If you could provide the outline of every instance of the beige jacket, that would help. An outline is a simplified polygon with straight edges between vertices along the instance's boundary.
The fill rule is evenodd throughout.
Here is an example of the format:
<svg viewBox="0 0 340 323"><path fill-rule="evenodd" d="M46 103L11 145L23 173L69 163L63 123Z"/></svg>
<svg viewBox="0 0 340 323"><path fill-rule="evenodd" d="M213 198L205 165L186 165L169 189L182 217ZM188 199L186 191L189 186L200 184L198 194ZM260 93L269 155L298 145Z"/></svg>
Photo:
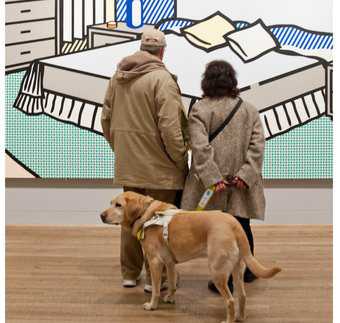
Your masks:
<svg viewBox="0 0 340 323"><path fill-rule="evenodd" d="M193 163L184 190L181 208L190 210L195 209L205 189L229 175L236 175L245 181L249 188L244 190L239 190L235 188L228 188L226 192L214 194L206 209L217 209L225 211L233 215L248 218L255 218L264 219L265 201L261 174L265 143L263 131L258 111L247 102L243 102L231 121L221 133L210 144L207 137L219 127L235 106L238 99L225 98L217 100L205 98L194 105L189 117L189 128L190 142L193 154Z"/></svg>
<svg viewBox="0 0 340 323"><path fill-rule="evenodd" d="M165 67L159 58L144 51L140 51L123 59L120 63L116 72L109 83L105 97L101 119L104 136L109 143L115 154L114 171L115 184L134 187L154 189L182 189L187 175L187 151L182 132L181 125L184 111L178 86L174 78Z"/></svg>

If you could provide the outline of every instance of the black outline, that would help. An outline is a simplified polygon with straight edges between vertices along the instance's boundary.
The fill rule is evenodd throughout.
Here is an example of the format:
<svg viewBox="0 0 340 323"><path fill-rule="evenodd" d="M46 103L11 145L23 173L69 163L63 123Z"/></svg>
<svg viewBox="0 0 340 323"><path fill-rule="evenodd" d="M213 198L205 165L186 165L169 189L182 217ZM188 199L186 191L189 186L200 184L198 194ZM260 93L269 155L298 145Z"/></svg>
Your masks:
<svg viewBox="0 0 340 323"><path fill-rule="evenodd" d="M272 138L273 136L272 132L271 131L267 116L265 115L263 116L265 123L265 125L267 129L267 131L269 134L269 138Z"/></svg>
<svg viewBox="0 0 340 323"><path fill-rule="evenodd" d="M93 5L93 24L96 24L96 0L94 0L92 1Z"/></svg>
<svg viewBox="0 0 340 323"><path fill-rule="evenodd" d="M84 100L81 104L81 106L79 110L78 116L78 120L77 124L81 125L82 115L84 110L85 104ZM55 97L57 97L56 94ZM92 119L91 122L92 124Z"/></svg>
<svg viewBox="0 0 340 323"><path fill-rule="evenodd" d="M327 99L326 104L326 115L333 120L333 61L329 63L329 64L325 70L326 95Z"/></svg>
<svg viewBox="0 0 340 323"><path fill-rule="evenodd" d="M281 131L282 129L281 123L279 119L278 113L276 109L276 108L271 109L273 110L274 114L279 130Z"/></svg>
<svg viewBox="0 0 340 323"><path fill-rule="evenodd" d="M56 54L60 54L62 47L63 26L63 0L55 0L55 9L56 13L55 22L55 35L56 39L55 52Z"/></svg>
<svg viewBox="0 0 340 323"><path fill-rule="evenodd" d="M278 80L285 77L299 73L305 70L309 70L310 69L324 64L318 61L304 66L279 75L259 82L258 84L262 86L263 85L269 83L270 83L273 81Z"/></svg>
<svg viewBox="0 0 340 323"><path fill-rule="evenodd" d="M318 115L321 115L321 112L316 101L315 94L313 93L315 92L311 93L312 100L315 107L317 111Z"/></svg>
<svg viewBox="0 0 340 323"><path fill-rule="evenodd" d="M27 166L24 164L17 158L7 149L5 149L5 153L18 164L28 172L36 178L41 178L41 177ZM9 177L5 177L9 179L11 178ZM36 0L38 1L40 0Z"/></svg>
<svg viewBox="0 0 340 323"><path fill-rule="evenodd" d="M54 97L52 101L51 108L51 112L50 110L51 114L53 114L55 107L55 102L57 97L55 94Z"/></svg>
<svg viewBox="0 0 340 323"><path fill-rule="evenodd" d="M82 40L85 36L85 28L86 30L85 25L85 0L82 0ZM103 1L106 2L105 0Z"/></svg>
<svg viewBox="0 0 340 323"><path fill-rule="evenodd" d="M303 103L304 108L306 112L308 118L310 119L310 113L307 106L305 99L305 97L302 97L301 99Z"/></svg>
<svg viewBox="0 0 340 323"><path fill-rule="evenodd" d="M64 108L65 96L62 96L61 108L59 112L58 116L61 116Z"/></svg>
<svg viewBox="0 0 340 323"><path fill-rule="evenodd" d="M75 39L74 34L75 34L75 30L74 25L75 25L74 21L75 13L75 2L74 0L70 0L72 1L72 6L71 4L72 9L71 16L71 40L72 38L71 42L73 43Z"/></svg>
<svg viewBox="0 0 340 323"><path fill-rule="evenodd" d="M71 118L72 112L73 114L74 104L75 100L72 100L71 98L71 107L67 117L67 119Z"/></svg>
<svg viewBox="0 0 340 323"><path fill-rule="evenodd" d="M9 4L20 3L33 2L44 1L46 0L24 0L20 1L22 0L19 0L15 1L9 1L5 2L5 4Z"/></svg>
<svg viewBox="0 0 340 323"><path fill-rule="evenodd" d="M293 126L292 125L292 122L288 112L287 109L286 104L284 103L282 104L283 108L283 109L285 113L288 123L289 127ZM275 109L277 108L272 108Z"/></svg>
<svg viewBox="0 0 340 323"><path fill-rule="evenodd" d="M214 13L201 20L197 21L197 22L192 24L192 25L180 28L181 35L185 37L186 39L191 45L208 53L218 49L223 48L228 46L228 42L225 40L225 42L221 44L209 48L205 48L198 45L192 42L187 36L188 33L191 37L198 38L193 35L185 30L195 26L196 25L203 23L216 16L220 16L221 17L231 24L234 28L234 30L227 33L221 37L225 39L225 35L228 34L232 33L236 31L236 27L233 21L228 17L218 10Z"/></svg>
<svg viewBox="0 0 340 323"><path fill-rule="evenodd" d="M106 23L106 18L107 14L106 9L106 0L103 0L103 23Z"/></svg>
<svg viewBox="0 0 340 323"><path fill-rule="evenodd" d="M43 18L32 20L27 20L15 22L10 22L4 24L6 25L11 25L22 24L36 22L49 20L53 20L56 18L54 17L46 17L48 18ZM35 1L39 1L41 0L37 0Z"/></svg>
<svg viewBox="0 0 340 323"><path fill-rule="evenodd" d="M38 42L50 40L54 40L56 38L54 37L48 37L46 38L37 39L33 40L25 41L14 43L6 44L6 47L9 47L17 45L29 44Z"/></svg>
<svg viewBox="0 0 340 323"><path fill-rule="evenodd" d="M91 124L91 129L94 129L95 125L95 122L99 108L99 106L97 105L95 105L95 108Z"/></svg>
<svg viewBox="0 0 340 323"><path fill-rule="evenodd" d="M256 21L241 29L233 32L230 32L224 35L224 37L231 50L245 63L248 63L258 59L263 56L272 51L273 51L277 50L281 48L281 46L277 39L272 33L269 28L264 23L262 19L257 19ZM234 50L233 46L230 44L236 44L236 41L230 38L234 33L240 33L255 26L260 25L267 33L273 41L275 45L275 46L271 47L252 58L248 59L243 58L238 52ZM241 46L237 43L238 47L241 48ZM245 52L242 49L242 51L245 55L246 56Z"/></svg>

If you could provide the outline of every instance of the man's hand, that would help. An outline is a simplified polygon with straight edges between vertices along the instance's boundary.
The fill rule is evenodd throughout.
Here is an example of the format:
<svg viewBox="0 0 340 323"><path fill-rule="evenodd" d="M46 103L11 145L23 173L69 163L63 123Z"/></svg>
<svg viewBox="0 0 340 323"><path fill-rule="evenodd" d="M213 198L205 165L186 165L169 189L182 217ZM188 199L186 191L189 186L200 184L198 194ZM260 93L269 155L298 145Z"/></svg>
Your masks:
<svg viewBox="0 0 340 323"><path fill-rule="evenodd" d="M248 185L240 178L236 176L234 178L234 182L237 189L241 189L241 190L249 188L248 187Z"/></svg>

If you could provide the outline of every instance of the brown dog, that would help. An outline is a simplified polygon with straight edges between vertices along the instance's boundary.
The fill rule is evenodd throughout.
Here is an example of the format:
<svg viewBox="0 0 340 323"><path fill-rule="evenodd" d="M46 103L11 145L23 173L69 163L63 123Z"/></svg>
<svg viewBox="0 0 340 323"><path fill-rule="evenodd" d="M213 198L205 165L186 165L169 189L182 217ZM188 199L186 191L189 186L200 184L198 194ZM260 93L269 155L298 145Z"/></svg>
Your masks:
<svg viewBox="0 0 340 323"><path fill-rule="evenodd" d="M277 267L268 269L261 265L251 253L247 238L241 226L233 216L219 211L180 211L173 216L168 228L168 242L163 238L163 227L155 225L144 228L144 238L141 243L149 263L152 281L152 294L151 301L144 304L144 310L157 310L160 294L161 275L164 264L167 269L169 286L168 293L163 300L169 303L174 303L174 296L176 288L176 278L175 263L181 263L199 257L207 255L209 267L213 280L224 300L227 313L227 323L232 323L236 320L241 322L245 317L245 304L246 298L243 280L245 263L258 278L270 278L282 270ZM119 224L131 229L134 236L142 228L143 224L153 216L156 211L165 211L175 206L154 200L150 197L131 192L126 192L119 195L111 201L111 207L101 214L102 222L109 224ZM234 299L228 288L227 283L230 274L232 274L235 288L235 298L237 313L235 309Z"/></svg>

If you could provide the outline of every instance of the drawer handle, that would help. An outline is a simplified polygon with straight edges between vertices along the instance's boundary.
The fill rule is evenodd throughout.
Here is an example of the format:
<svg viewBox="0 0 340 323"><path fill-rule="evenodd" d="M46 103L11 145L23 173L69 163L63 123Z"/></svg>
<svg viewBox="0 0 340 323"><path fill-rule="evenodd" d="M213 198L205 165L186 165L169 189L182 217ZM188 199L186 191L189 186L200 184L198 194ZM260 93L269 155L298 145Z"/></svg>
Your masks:
<svg viewBox="0 0 340 323"><path fill-rule="evenodd" d="M19 54L23 55L29 54L32 52L30 51L24 51Z"/></svg>
<svg viewBox="0 0 340 323"><path fill-rule="evenodd" d="M19 33L23 34L27 33L31 33L31 30L23 30Z"/></svg>
<svg viewBox="0 0 340 323"><path fill-rule="evenodd" d="M114 44L112 43L105 43L105 46Z"/></svg>
<svg viewBox="0 0 340 323"><path fill-rule="evenodd" d="M21 10L20 13L30 13L31 11L31 9L24 9L26 10Z"/></svg>

